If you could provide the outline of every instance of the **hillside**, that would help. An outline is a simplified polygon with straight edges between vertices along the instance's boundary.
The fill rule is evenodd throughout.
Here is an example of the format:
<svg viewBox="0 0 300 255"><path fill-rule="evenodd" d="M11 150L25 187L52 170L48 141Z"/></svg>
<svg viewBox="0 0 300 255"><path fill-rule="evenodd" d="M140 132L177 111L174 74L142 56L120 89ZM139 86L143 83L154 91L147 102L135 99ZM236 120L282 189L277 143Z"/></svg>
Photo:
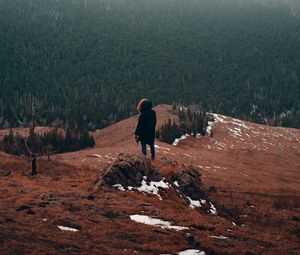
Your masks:
<svg viewBox="0 0 300 255"><path fill-rule="evenodd" d="M117 160L119 153L135 155L140 154L140 148L136 146L133 136L137 115L94 133L97 147L81 151L51 156L51 160L43 159L38 160L39 174L30 178L29 162L24 159L0 152L0 180L1 184L0 231L0 254L173 254L190 249L198 250L198 254L242 254L298 254L300 250L299 244L300 192L300 130L265 126L242 121L226 116L215 114L212 137L188 138L180 141L177 147L157 142L158 159L150 163L167 179L173 174L179 173L185 166L193 165L192 169L202 174L201 181L216 210L191 207L189 201L180 196L175 186L159 189L159 196L136 191L123 191L107 187L95 188L99 175L103 175L109 165ZM166 228L142 224L134 221L142 219L136 215L149 216L171 222L178 229ZM174 117L170 111L172 106L160 105L156 109L160 126L165 119Z"/></svg>
<svg viewBox="0 0 300 255"><path fill-rule="evenodd" d="M94 130L105 127L115 122L135 114L135 105L141 97L153 98L154 103L202 104L208 110L260 123L265 122L274 125L293 127L300 127L299 54L300 20L298 0L144 0L61 0L57 1L43 0L0 0L0 128L18 125L14 112L22 112L31 97L36 101L43 104L44 114L40 125L48 125L54 121L62 126L72 123Z"/></svg>

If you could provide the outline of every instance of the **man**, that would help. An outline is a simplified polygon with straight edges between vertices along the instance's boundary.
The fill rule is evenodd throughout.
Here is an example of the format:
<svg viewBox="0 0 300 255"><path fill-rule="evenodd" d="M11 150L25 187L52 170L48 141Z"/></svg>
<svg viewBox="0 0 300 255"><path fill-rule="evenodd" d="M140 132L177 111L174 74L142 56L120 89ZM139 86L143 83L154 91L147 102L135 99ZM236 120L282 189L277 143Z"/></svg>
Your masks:
<svg viewBox="0 0 300 255"><path fill-rule="evenodd" d="M141 142L142 153L143 155L147 155L147 149L146 145L148 144L150 146L151 154L151 159L154 160L155 158L155 149L154 144L155 136L156 118L156 114L154 110L152 108L152 102L148 99L142 99L139 103L137 107L137 109L140 113L137 126L135 132L135 137L137 142Z"/></svg>

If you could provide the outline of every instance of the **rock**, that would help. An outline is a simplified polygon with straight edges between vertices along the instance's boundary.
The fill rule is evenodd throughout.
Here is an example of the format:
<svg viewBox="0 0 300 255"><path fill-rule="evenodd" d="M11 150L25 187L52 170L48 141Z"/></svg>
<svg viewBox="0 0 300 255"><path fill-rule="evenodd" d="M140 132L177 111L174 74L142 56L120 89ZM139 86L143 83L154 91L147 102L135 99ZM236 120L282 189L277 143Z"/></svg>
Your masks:
<svg viewBox="0 0 300 255"><path fill-rule="evenodd" d="M95 198L95 196L91 194L92 195L87 196L87 200L94 200Z"/></svg>
<svg viewBox="0 0 300 255"><path fill-rule="evenodd" d="M47 207L49 204L49 202L45 201L41 202L40 201L37 205L40 207Z"/></svg>
<svg viewBox="0 0 300 255"><path fill-rule="evenodd" d="M200 242L197 237L192 234L188 233L187 233L185 237L187 242L189 243L187 244L191 247L196 248L200 248L201 245Z"/></svg>
<svg viewBox="0 0 300 255"><path fill-rule="evenodd" d="M252 207L255 205L250 202L251 201L246 201L244 204L245 207Z"/></svg>
<svg viewBox="0 0 300 255"><path fill-rule="evenodd" d="M194 244L194 240L195 238L193 237L195 236L189 233L186 234L186 239L189 245L193 245Z"/></svg>
<svg viewBox="0 0 300 255"><path fill-rule="evenodd" d="M142 203L137 206L150 207L153 205L150 203Z"/></svg>
<svg viewBox="0 0 300 255"><path fill-rule="evenodd" d="M110 219L119 217L120 216L119 212L109 211L105 211L102 215L107 218L111 218Z"/></svg>
<svg viewBox="0 0 300 255"><path fill-rule="evenodd" d="M0 175L4 177L12 176L11 175L11 171L6 170L2 172L1 171Z"/></svg>
<svg viewBox="0 0 300 255"><path fill-rule="evenodd" d="M21 211L31 209L32 207L28 205L25 204L16 209L16 211Z"/></svg>
<svg viewBox="0 0 300 255"><path fill-rule="evenodd" d="M34 215L35 213L30 207L26 212L26 214Z"/></svg>
<svg viewBox="0 0 300 255"><path fill-rule="evenodd" d="M58 225L66 227L74 228L78 230L81 230L82 229L81 225L74 223L69 219L60 219L62 220L58 220L53 223L57 226Z"/></svg>
<svg viewBox="0 0 300 255"><path fill-rule="evenodd" d="M160 181L163 177L161 173L151 164L150 160L145 157L127 154L120 154L114 162L110 164L103 174L99 176L94 186L96 190L102 186L111 187L116 184L120 184L124 187L132 186L135 187L140 186L143 179L143 176L147 176L147 181Z"/></svg>
<svg viewBox="0 0 300 255"><path fill-rule="evenodd" d="M99 208L93 205L88 205L84 207L86 210L94 212L103 216L110 219L115 218L119 218L128 219L128 215L120 211L112 211L104 210L103 208Z"/></svg>
<svg viewBox="0 0 300 255"><path fill-rule="evenodd" d="M211 231L211 232L215 231L215 227L207 227L203 225L199 225L193 224L192 227L202 231Z"/></svg>
<svg viewBox="0 0 300 255"><path fill-rule="evenodd" d="M214 186L210 186L208 190L209 193L216 193L217 192L217 188Z"/></svg>
<svg viewBox="0 0 300 255"><path fill-rule="evenodd" d="M174 174L172 178L172 182L177 181L178 185L179 185L177 189L185 195L194 200L205 199L209 198L206 191L202 185L201 177L201 173L198 171L192 166L188 166L184 165L182 169L177 173Z"/></svg>
<svg viewBox="0 0 300 255"><path fill-rule="evenodd" d="M130 235L129 233L123 232L114 232L116 233L111 233L110 232L109 237L113 239L117 239L126 240L131 242L136 243L136 239L135 236Z"/></svg>
<svg viewBox="0 0 300 255"><path fill-rule="evenodd" d="M80 207L76 206L72 205L74 204L69 204L68 210L73 213L73 212L77 212L81 210Z"/></svg>
<svg viewBox="0 0 300 255"><path fill-rule="evenodd" d="M291 217L291 220L296 221L300 221L300 217L299 216L295 216L295 215Z"/></svg>

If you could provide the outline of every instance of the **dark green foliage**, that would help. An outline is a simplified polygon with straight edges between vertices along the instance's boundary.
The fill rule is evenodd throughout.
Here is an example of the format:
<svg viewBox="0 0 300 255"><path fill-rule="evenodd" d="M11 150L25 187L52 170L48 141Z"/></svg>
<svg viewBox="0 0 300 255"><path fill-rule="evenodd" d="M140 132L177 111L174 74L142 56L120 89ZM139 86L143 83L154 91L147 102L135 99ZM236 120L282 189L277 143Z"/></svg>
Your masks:
<svg viewBox="0 0 300 255"><path fill-rule="evenodd" d="M103 127L135 113L135 105L141 97L151 98L155 104L160 103L203 104L207 110L230 115L239 118L279 125L300 127L300 53L300 21L299 8L292 8L284 4L264 4L265 0L260 1L252 0L90 0L0 0L0 127L18 126L10 108L15 105L17 113L23 109L20 103L27 94L33 94L42 103L46 113L40 125L48 125L54 121L62 127L68 127L67 122L76 122L76 127L92 129ZM257 105L257 116L251 116L252 105ZM289 116L280 119L280 114L290 112Z"/></svg>
<svg viewBox="0 0 300 255"><path fill-rule="evenodd" d="M165 124L164 123L160 129L156 131L156 136L160 141L165 142L171 144L173 143L175 139L181 137L183 131L180 129L178 124L173 120L173 123L170 118L168 120Z"/></svg>
<svg viewBox="0 0 300 255"><path fill-rule="evenodd" d="M12 129L10 129L9 134L5 136L4 137L0 144L1 146L1 150L12 153L13 154L18 154L19 152L19 148L16 146L15 146L17 142L21 142L23 141L19 139L19 135L15 137Z"/></svg>
<svg viewBox="0 0 300 255"><path fill-rule="evenodd" d="M179 128L184 132L196 136L197 134L202 136L206 134L206 129L208 125L208 120L212 117L207 116L206 110L201 107L202 106L197 106L193 105L195 106L183 107L177 107L177 112L179 119Z"/></svg>
<svg viewBox="0 0 300 255"><path fill-rule="evenodd" d="M23 155L30 156L28 149L33 152L39 155L47 155L53 153L60 153L74 151L89 147L95 146L95 142L93 136L89 134L89 132L85 130L84 131L67 129L64 134L56 128L55 128L50 131L45 132L41 134L34 134L36 138L30 136L25 140L18 132L15 136L12 130L10 130L10 133L3 138L2 141L0 139L0 150L12 154L19 155ZM32 144L34 139L35 145Z"/></svg>
<svg viewBox="0 0 300 255"><path fill-rule="evenodd" d="M194 136L200 136L200 135L204 136L206 133L206 129L208 125L208 120L213 121L212 117L207 115L206 111L200 106L193 106L185 107L173 105L173 113L178 114L178 123L174 120L168 119L168 121L164 124L162 126L156 133L156 137L162 141L167 143L172 144L176 138L180 138L183 135L188 134Z"/></svg>

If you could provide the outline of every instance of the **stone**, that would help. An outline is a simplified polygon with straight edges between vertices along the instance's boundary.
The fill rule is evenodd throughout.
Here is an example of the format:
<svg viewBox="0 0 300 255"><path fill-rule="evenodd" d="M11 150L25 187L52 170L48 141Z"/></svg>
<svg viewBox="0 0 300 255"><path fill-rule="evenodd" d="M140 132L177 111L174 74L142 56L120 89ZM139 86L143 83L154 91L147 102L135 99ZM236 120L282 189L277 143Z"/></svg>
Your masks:
<svg viewBox="0 0 300 255"><path fill-rule="evenodd" d="M140 186L143 179L143 176L147 176L147 181L160 181L163 177L161 173L151 164L150 160L145 157L127 154L120 154L114 162L110 164L103 174L99 176L94 186L96 190L102 186L111 187L116 184L120 184L124 187L133 186L131 187L136 187Z"/></svg>
<svg viewBox="0 0 300 255"><path fill-rule="evenodd" d="M33 208L29 208L26 212L26 214L33 215L36 213L31 209Z"/></svg>
<svg viewBox="0 0 300 255"><path fill-rule="evenodd" d="M23 205L16 209L16 211L21 211L30 209L33 208L29 205L23 204L25 205Z"/></svg>
<svg viewBox="0 0 300 255"><path fill-rule="evenodd" d="M1 176L6 177L12 176L11 175L11 171L6 170L2 172L1 171Z"/></svg>
<svg viewBox="0 0 300 255"><path fill-rule="evenodd" d="M189 166L183 165L182 169L177 173L173 174L172 181L172 182L177 181L177 182L179 186L177 189L185 195L194 200L205 199L209 198L206 191L202 185L201 177L201 173L192 166Z"/></svg>
<svg viewBox="0 0 300 255"><path fill-rule="evenodd" d="M300 217L298 216L293 215L291 218L291 220L296 221L300 222L298 221L300 221Z"/></svg>
<svg viewBox="0 0 300 255"><path fill-rule="evenodd" d="M91 194L92 195L87 196L87 200L94 200L95 198L95 196Z"/></svg>

